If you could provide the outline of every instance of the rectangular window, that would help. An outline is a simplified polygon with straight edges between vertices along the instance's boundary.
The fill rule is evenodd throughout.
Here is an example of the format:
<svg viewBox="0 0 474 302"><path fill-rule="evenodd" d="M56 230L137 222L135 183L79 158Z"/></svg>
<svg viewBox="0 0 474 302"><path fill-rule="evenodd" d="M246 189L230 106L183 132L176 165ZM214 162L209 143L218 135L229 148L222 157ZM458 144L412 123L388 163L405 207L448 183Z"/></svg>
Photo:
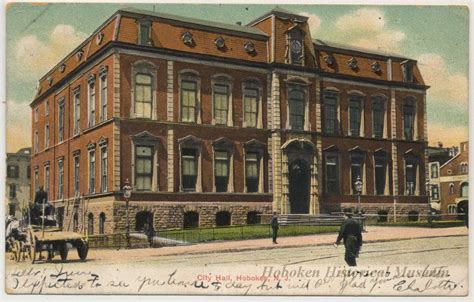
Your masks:
<svg viewBox="0 0 474 302"><path fill-rule="evenodd" d="M376 195L385 195L386 177L387 162L385 156L375 156L375 185Z"/></svg>
<svg viewBox="0 0 474 302"><path fill-rule="evenodd" d="M361 116L362 109L361 106L362 101L361 97L356 95L352 95L351 97L350 95L349 106L349 124L350 130L349 132L350 136L360 136Z"/></svg>
<svg viewBox="0 0 474 302"><path fill-rule="evenodd" d="M104 121L107 120L107 74L104 74L100 76L100 105L101 103L100 112L100 121Z"/></svg>
<svg viewBox="0 0 474 302"><path fill-rule="evenodd" d="M245 172L246 188L246 192L250 193L257 192L258 192L259 188L259 158L258 153L252 152L247 152L245 155Z"/></svg>
<svg viewBox="0 0 474 302"><path fill-rule="evenodd" d="M139 118L152 118L152 76L148 74L138 73L135 77L135 95L134 93L135 101L135 116Z"/></svg>
<svg viewBox="0 0 474 302"><path fill-rule="evenodd" d="M433 185L432 188L432 200L439 200L439 189L438 185Z"/></svg>
<svg viewBox="0 0 474 302"><path fill-rule="evenodd" d="M80 194L80 160L79 156L75 156L74 159L74 195L77 196Z"/></svg>
<svg viewBox="0 0 474 302"><path fill-rule="evenodd" d="M406 195L415 195L416 187L417 183L416 182L416 171L417 167L415 163L410 161L411 162L406 162L405 170L406 176L405 189L406 187Z"/></svg>
<svg viewBox="0 0 474 302"><path fill-rule="evenodd" d="M222 125L226 125L227 123L228 116L229 94L229 86L225 85L216 84L213 86L214 110L214 116L215 124Z"/></svg>
<svg viewBox="0 0 474 302"><path fill-rule="evenodd" d="M384 105L384 101L378 98L375 98L373 102L372 110L373 128L373 137L378 138L383 138L384 126L385 110Z"/></svg>
<svg viewBox="0 0 474 302"><path fill-rule="evenodd" d="M80 93L81 92L77 91L74 93L73 100L73 109L74 122L73 131L73 135L75 135L79 134L80 130Z"/></svg>
<svg viewBox="0 0 474 302"><path fill-rule="evenodd" d="M404 62L402 62L402 70L404 82L411 83L413 82L413 66L412 62L406 61Z"/></svg>
<svg viewBox="0 0 474 302"><path fill-rule="evenodd" d="M431 167L431 178L438 178L438 168L437 164L433 164L429 167Z"/></svg>
<svg viewBox="0 0 474 302"><path fill-rule="evenodd" d="M289 93L289 125L291 129L296 130L304 130L305 106L305 95L303 89L292 88Z"/></svg>
<svg viewBox="0 0 474 302"><path fill-rule="evenodd" d="M64 196L64 163L63 159L59 159L61 160L58 160L58 199L62 199Z"/></svg>
<svg viewBox="0 0 474 302"><path fill-rule="evenodd" d="M181 107L182 105L181 112L181 122L196 122L197 89L197 84L195 81L183 80L181 82Z"/></svg>
<svg viewBox="0 0 474 302"><path fill-rule="evenodd" d="M37 153L39 152L39 135L37 129L34 134L34 152Z"/></svg>
<svg viewBox="0 0 474 302"><path fill-rule="evenodd" d="M405 103L403 107L404 121L404 129L405 139L408 140L413 140L414 136L414 127L415 109L413 104L411 103Z"/></svg>
<svg viewBox="0 0 474 302"><path fill-rule="evenodd" d="M258 111L258 104L259 94L258 89L254 88L245 88L244 91L244 116L245 126L248 127L257 127Z"/></svg>
<svg viewBox="0 0 474 302"><path fill-rule="evenodd" d="M326 193L329 194L339 194L339 169L338 156L336 155L326 155Z"/></svg>
<svg viewBox="0 0 474 302"><path fill-rule="evenodd" d="M34 113L34 121L37 122L38 122L39 118L39 108L35 108Z"/></svg>
<svg viewBox="0 0 474 302"><path fill-rule="evenodd" d="M96 151L92 150L90 151L89 152L89 194L93 194L95 191L95 152Z"/></svg>
<svg viewBox="0 0 474 302"><path fill-rule="evenodd" d="M39 172L37 168L36 168L34 172L34 188L35 192L38 191L39 187Z"/></svg>
<svg viewBox="0 0 474 302"><path fill-rule="evenodd" d="M338 108L337 110L338 103L337 99L338 97L336 92L326 91L324 94L324 131L326 134L330 134L334 135L338 134L338 117L337 119L338 112Z"/></svg>
<svg viewBox="0 0 474 302"><path fill-rule="evenodd" d="M44 190L49 196L50 179L50 169L49 165L46 165L44 168L45 177L44 180Z"/></svg>
<svg viewBox="0 0 474 302"><path fill-rule="evenodd" d="M139 44L143 45L147 45L150 44L151 22L140 22L140 26L139 29L140 33L139 38Z"/></svg>
<svg viewBox="0 0 474 302"><path fill-rule="evenodd" d="M12 199L16 198L17 194L16 196L16 184L10 184L9 187L9 198Z"/></svg>
<svg viewBox="0 0 474 302"><path fill-rule="evenodd" d="M45 149L49 148L50 134L50 130L49 125L45 125Z"/></svg>
<svg viewBox="0 0 474 302"><path fill-rule="evenodd" d="M214 169L215 183L216 192L227 192L228 188L229 176L229 156L228 152L224 151L215 151L214 165L215 165Z"/></svg>
<svg viewBox="0 0 474 302"><path fill-rule="evenodd" d="M45 105L45 116L49 116L49 102L50 101L46 100Z"/></svg>
<svg viewBox="0 0 474 302"><path fill-rule="evenodd" d="M181 170L182 176L182 187L185 192L196 192L197 174L197 149L186 149L182 149L182 172Z"/></svg>
<svg viewBox="0 0 474 302"><path fill-rule="evenodd" d="M107 192L107 169L108 171L107 164L107 147L102 147L101 150L101 168L100 166L101 174L101 192Z"/></svg>
<svg viewBox="0 0 474 302"><path fill-rule="evenodd" d="M7 170L7 177L12 178L19 178L19 166L17 165L8 165Z"/></svg>
<svg viewBox="0 0 474 302"><path fill-rule="evenodd" d="M135 186L136 190L141 191L152 190L153 166L153 147L147 146L136 146L135 151Z"/></svg>
<svg viewBox="0 0 474 302"><path fill-rule="evenodd" d="M59 104L59 113L58 134L58 141L61 142L64 140L64 133L65 115L65 102L63 101L62 100Z"/></svg>
<svg viewBox="0 0 474 302"><path fill-rule="evenodd" d="M94 81L88 83L88 126L90 127L95 125L95 78Z"/></svg>
<svg viewBox="0 0 474 302"><path fill-rule="evenodd" d="M16 204L10 203L9 206L9 215L14 216L15 216L16 208Z"/></svg>
<svg viewBox="0 0 474 302"><path fill-rule="evenodd" d="M28 165L26 170L27 178L30 179L31 177L31 167L32 166Z"/></svg>

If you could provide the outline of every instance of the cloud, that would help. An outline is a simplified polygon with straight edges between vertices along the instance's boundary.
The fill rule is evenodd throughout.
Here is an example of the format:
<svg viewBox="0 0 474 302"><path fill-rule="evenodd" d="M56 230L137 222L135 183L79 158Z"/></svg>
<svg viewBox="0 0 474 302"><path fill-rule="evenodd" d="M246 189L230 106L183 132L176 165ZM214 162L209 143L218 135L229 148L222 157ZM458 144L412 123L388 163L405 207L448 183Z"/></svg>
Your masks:
<svg viewBox="0 0 474 302"><path fill-rule="evenodd" d="M342 16L336 20L335 29L336 29L332 34L332 39L336 38L339 42L362 48L380 51L400 52L402 43L406 37L405 33L399 30L394 30L387 27L385 14L382 10L369 8L369 9L363 8Z"/></svg>
<svg viewBox="0 0 474 302"><path fill-rule="evenodd" d="M467 111L468 95L468 80L467 76L457 73L450 73L447 65L444 59L440 54L428 53L420 55L417 59L419 68L426 84L432 87L428 91L428 98L432 98L433 100L451 105L455 104L456 105L466 106Z"/></svg>
<svg viewBox="0 0 474 302"><path fill-rule="evenodd" d="M458 146L460 142L467 141L469 136L468 130L469 131L468 127L459 126L451 127L447 127L441 123L430 122L432 123L428 123L428 131L429 145L436 146L438 142L442 142L445 147Z"/></svg>
<svg viewBox="0 0 474 302"><path fill-rule="evenodd" d="M314 14L306 12L303 12L299 14L308 17L308 25L312 34L316 32L320 29L321 25L321 21L320 17Z"/></svg>
<svg viewBox="0 0 474 302"><path fill-rule="evenodd" d="M13 65L15 67L13 71L25 77L31 77L37 79L45 74L67 54L80 44L88 36L84 33L77 31L71 25L58 24L51 32L47 39L41 41L36 35L30 35L22 37L15 45L15 51L14 55L15 61Z"/></svg>
<svg viewBox="0 0 474 302"><path fill-rule="evenodd" d="M15 152L24 147L31 146L31 110L28 102L19 102L11 100L8 100L6 106L7 127L6 132L6 146L7 152Z"/></svg>

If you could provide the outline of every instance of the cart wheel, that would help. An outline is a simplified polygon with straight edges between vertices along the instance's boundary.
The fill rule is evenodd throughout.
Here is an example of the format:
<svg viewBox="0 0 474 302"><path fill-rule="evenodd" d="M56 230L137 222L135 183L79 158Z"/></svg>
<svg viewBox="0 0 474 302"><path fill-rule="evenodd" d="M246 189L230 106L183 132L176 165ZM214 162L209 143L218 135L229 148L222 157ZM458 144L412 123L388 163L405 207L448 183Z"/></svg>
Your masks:
<svg viewBox="0 0 474 302"><path fill-rule="evenodd" d="M83 261L87 258L88 251L89 247L88 246L88 242L86 241L80 241L77 247L78 254L80 259Z"/></svg>
<svg viewBox="0 0 474 302"><path fill-rule="evenodd" d="M62 243L60 244L58 249L59 249L60 256L62 261L66 261L67 260L68 252L68 248L66 243Z"/></svg>

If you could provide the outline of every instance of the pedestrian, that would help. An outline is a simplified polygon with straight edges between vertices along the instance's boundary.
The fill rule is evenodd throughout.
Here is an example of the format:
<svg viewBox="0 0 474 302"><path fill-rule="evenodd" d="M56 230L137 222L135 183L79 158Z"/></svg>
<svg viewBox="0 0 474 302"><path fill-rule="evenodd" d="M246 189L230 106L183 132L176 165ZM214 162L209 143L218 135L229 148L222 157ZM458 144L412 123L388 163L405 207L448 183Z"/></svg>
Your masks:
<svg viewBox="0 0 474 302"><path fill-rule="evenodd" d="M345 259L346 263L350 266L357 266L355 257L358 257L359 251L362 245L362 231L359 223L352 218L352 213L348 212L346 215L346 219L343 223L340 228L339 234L335 243L337 246L343 238L344 242L345 250Z"/></svg>
<svg viewBox="0 0 474 302"><path fill-rule="evenodd" d="M278 244L277 240L279 225L277 214L276 212L273 212L273 215L271 219L272 234L273 244Z"/></svg>
<svg viewBox="0 0 474 302"><path fill-rule="evenodd" d="M155 231L152 223L146 222L144 226L144 232L147 237L147 240L149 244L150 249L151 248L153 244L153 238L155 234Z"/></svg>

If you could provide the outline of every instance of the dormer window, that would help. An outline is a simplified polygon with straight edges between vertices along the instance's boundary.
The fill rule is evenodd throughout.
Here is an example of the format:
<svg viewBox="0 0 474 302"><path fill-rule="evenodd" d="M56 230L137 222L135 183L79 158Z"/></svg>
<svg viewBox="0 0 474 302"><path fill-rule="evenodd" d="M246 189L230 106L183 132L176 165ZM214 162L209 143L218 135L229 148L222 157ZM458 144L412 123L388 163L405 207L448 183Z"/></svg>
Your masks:
<svg viewBox="0 0 474 302"><path fill-rule="evenodd" d="M185 45L192 46L194 43L194 41L191 33L190 32L186 32L182 34L182 40Z"/></svg>
<svg viewBox="0 0 474 302"><path fill-rule="evenodd" d="M304 65L304 51L303 42L304 32L298 27L296 26L289 30L287 37L287 59L288 63L298 65Z"/></svg>
<svg viewBox="0 0 474 302"><path fill-rule="evenodd" d="M328 65L332 66L334 64L335 60L333 55L329 54L325 56L324 55L324 60L326 63Z"/></svg>
<svg viewBox="0 0 474 302"><path fill-rule="evenodd" d="M139 33L138 38L139 36L138 43L138 44L143 45L151 45L151 25L152 25L151 21L147 20L140 20L139 23Z"/></svg>
<svg viewBox="0 0 474 302"><path fill-rule="evenodd" d="M377 62L375 62L371 64L371 66L372 70L376 73L379 73L381 70L381 65Z"/></svg>
<svg viewBox="0 0 474 302"><path fill-rule="evenodd" d="M214 40L214 43L218 49L223 49L225 46L225 42L224 38L220 37L219 37Z"/></svg>
<svg viewBox="0 0 474 302"><path fill-rule="evenodd" d="M84 52L81 50L77 52L75 56L76 56L76 60L79 61L82 59Z"/></svg>
<svg viewBox="0 0 474 302"><path fill-rule="evenodd" d="M352 58L348 60L348 66L353 70L357 69L358 67L358 63L356 59L357 58L352 57Z"/></svg>
<svg viewBox="0 0 474 302"><path fill-rule="evenodd" d="M104 37L104 35L102 32L100 33L96 36L96 44L99 45L101 44Z"/></svg>
<svg viewBox="0 0 474 302"><path fill-rule="evenodd" d="M250 41L247 41L244 46L245 50L247 53L251 53L255 52L255 48L254 44Z"/></svg>
<svg viewBox="0 0 474 302"><path fill-rule="evenodd" d="M402 68L403 77L403 81L407 83L412 83L413 81L413 62L409 60L406 60L400 63Z"/></svg>
<svg viewBox="0 0 474 302"><path fill-rule="evenodd" d="M65 70L66 66L67 65L63 64L59 67L59 70L62 74Z"/></svg>

